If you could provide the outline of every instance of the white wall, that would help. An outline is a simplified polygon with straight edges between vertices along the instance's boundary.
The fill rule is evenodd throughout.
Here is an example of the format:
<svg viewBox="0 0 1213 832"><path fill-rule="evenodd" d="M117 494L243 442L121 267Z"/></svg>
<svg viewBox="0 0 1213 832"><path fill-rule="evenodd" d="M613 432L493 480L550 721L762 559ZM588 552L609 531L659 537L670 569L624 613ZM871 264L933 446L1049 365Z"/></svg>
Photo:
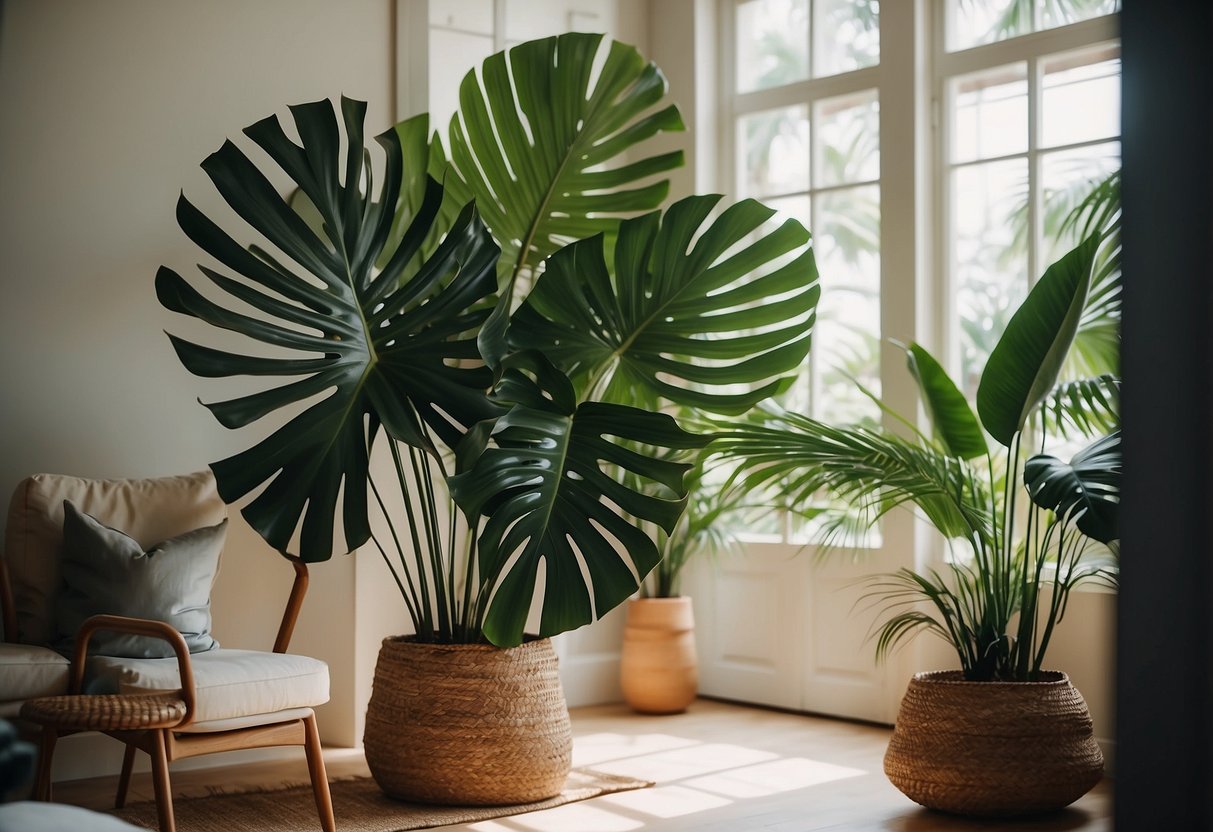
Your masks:
<svg viewBox="0 0 1213 832"><path fill-rule="evenodd" d="M191 332L184 320L161 309L154 296L153 277L162 263L190 277L200 254L177 227L173 208L181 189L205 212L219 215L225 208L198 165L204 157L251 122L295 103L346 94L369 101L367 132L380 132L392 123L393 11L390 0L333 3L322 0L209 0L204 4L185 0L6 0L0 25L0 333L0 489L7 491L28 473L47 471L110 477L161 475L195 470L251 444L248 437L222 429L195 399L219 395L181 367L162 331ZM328 660L333 679L333 701L319 715L328 742L355 742L355 583L362 584L350 557L314 567L312 586L292 648ZM224 645L270 648L292 575L290 568L238 519L234 524L213 601L216 635Z"/></svg>

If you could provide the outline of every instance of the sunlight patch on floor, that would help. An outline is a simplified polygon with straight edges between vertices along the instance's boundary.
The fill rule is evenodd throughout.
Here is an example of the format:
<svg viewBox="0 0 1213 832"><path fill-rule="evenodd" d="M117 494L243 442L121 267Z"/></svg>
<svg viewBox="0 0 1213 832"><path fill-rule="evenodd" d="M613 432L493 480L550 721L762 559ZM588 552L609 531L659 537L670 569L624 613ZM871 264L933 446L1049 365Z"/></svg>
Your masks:
<svg viewBox="0 0 1213 832"><path fill-rule="evenodd" d="M711 743L700 743L692 746L613 761L592 767L598 770L619 775L662 782L667 782L776 759L778 754L731 744Z"/></svg>
<svg viewBox="0 0 1213 832"><path fill-rule="evenodd" d="M797 790L852 777L866 775L866 771L803 758L782 758L774 761L725 771L684 781L684 785L726 796L740 799L762 797L781 792Z"/></svg>
<svg viewBox="0 0 1213 832"><path fill-rule="evenodd" d="M659 785L650 788L604 796L600 802L613 804L636 813L640 813L659 818L669 818L682 816L731 804L734 801L696 789L675 785Z"/></svg>
<svg viewBox="0 0 1213 832"><path fill-rule="evenodd" d="M602 769L601 763L622 758L629 758L701 744L702 742L661 733L632 735L604 732L575 738L573 753L573 766L578 767L587 766Z"/></svg>
<svg viewBox="0 0 1213 832"><path fill-rule="evenodd" d="M587 803L575 803L547 810L470 825L477 832L627 832L645 827L650 821L695 815L741 801L820 786L840 780L870 774L864 770L801 757L782 757L775 753L729 743L707 743L663 733L629 735L605 732L575 738L573 764L612 774L655 781L655 787L606 795Z"/></svg>

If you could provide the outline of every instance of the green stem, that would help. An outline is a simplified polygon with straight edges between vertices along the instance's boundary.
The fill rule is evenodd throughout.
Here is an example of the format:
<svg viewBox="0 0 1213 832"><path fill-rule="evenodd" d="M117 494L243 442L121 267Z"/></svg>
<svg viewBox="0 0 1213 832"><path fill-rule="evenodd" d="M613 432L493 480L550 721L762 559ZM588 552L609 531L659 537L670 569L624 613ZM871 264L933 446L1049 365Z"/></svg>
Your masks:
<svg viewBox="0 0 1213 832"><path fill-rule="evenodd" d="M377 536L372 533L370 538L374 543L399 589L404 601L412 623L415 630L419 628L420 622L416 610L405 587L395 569L392 565L391 561L384 548L381 544Z"/></svg>
<svg viewBox="0 0 1213 832"><path fill-rule="evenodd" d="M406 602L416 631L422 622L419 612L421 602L407 565L402 547L395 526L372 476L368 472L368 481L387 525L395 547L400 564L408 585L408 590L412 597L411 605L406 595ZM389 561L388 566L399 584L401 583ZM387 556L382 546L379 547L386 561ZM372 536L377 546L380 544L376 536ZM402 584L402 593L404 588Z"/></svg>
<svg viewBox="0 0 1213 832"><path fill-rule="evenodd" d="M408 525L413 545L413 555L417 570L417 579L420 586L421 614L423 628L417 631L418 641L427 642L432 640L434 631L432 613L431 597L429 592L425 564L423 560L421 543L417 528L417 519L412 503L412 496L407 485L407 478L397 443L393 442L389 445L400 485L408 521Z"/></svg>
<svg viewBox="0 0 1213 832"><path fill-rule="evenodd" d="M422 452L410 446L410 461L419 489L422 500L421 510L427 537L430 566L434 589L433 599L436 609L438 639L442 641L449 641L452 635L450 613L447 603L447 594L443 566L441 562L443 549L437 512L432 476L427 460Z"/></svg>

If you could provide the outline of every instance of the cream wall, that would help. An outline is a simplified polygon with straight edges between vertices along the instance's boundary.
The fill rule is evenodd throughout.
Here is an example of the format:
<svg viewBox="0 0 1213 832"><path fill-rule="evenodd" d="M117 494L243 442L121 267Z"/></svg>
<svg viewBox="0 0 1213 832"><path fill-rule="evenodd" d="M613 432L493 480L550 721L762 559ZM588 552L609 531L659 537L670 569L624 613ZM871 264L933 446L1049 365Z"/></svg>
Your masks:
<svg viewBox="0 0 1213 832"><path fill-rule="evenodd" d="M153 277L161 263L192 276L199 253L175 224L174 205L181 189L207 214L226 210L198 164L244 126L289 104L345 94L369 101L367 130L376 133L391 124L393 95L393 6L390 0L257 0L106 0L5 0L0 28L0 335L0 488L6 492L28 473L48 471L94 476L147 476L192 471L249 445L250 439L221 428L195 398L219 395L180 366L162 331L190 332L187 322L160 309L153 291ZM364 585L350 557L315 566L311 590L292 648L328 660L333 680L332 702L321 711L321 730L331 744L355 742L355 585ZM234 525L213 600L217 637L227 646L271 647L292 572L239 520Z"/></svg>

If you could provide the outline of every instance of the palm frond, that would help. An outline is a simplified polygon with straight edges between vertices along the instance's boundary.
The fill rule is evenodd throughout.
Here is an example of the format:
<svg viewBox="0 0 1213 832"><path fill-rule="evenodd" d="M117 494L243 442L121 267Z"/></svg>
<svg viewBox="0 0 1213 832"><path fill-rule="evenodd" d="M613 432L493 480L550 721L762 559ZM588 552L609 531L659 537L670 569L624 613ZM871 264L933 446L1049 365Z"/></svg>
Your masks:
<svg viewBox="0 0 1213 832"><path fill-rule="evenodd" d="M1043 431L1064 438L1101 435L1115 430L1119 424L1120 379L1110 373L1091 378L1083 378L1059 383L1042 404L1040 412Z"/></svg>
<svg viewBox="0 0 1213 832"><path fill-rule="evenodd" d="M723 432L710 452L740 462L738 472L749 489L775 485L786 494L792 509L811 504L822 490L864 512L872 524L896 506L911 504L923 511L937 528L950 537L993 539L988 495L965 463L936 448L863 427L834 427L798 414L786 413L765 424L745 425Z"/></svg>

